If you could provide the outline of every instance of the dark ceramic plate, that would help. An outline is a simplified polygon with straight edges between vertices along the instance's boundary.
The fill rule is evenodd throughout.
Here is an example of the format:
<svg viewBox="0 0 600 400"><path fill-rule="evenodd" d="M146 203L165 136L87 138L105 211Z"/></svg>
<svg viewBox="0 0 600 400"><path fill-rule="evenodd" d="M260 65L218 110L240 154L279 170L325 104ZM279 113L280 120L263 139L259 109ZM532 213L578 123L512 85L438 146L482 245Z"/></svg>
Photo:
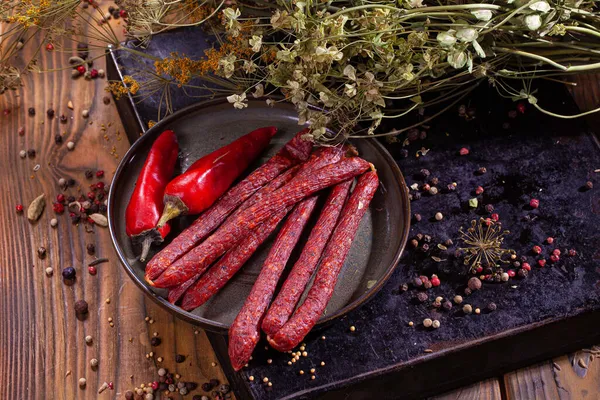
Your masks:
<svg viewBox="0 0 600 400"><path fill-rule="evenodd" d="M180 147L180 170L184 170L198 158L228 143L258 127L272 125L277 126L279 130L271 145L252 169L264 162L272 155L299 130L296 113L290 105L284 104L268 107L264 101L250 101L250 106L243 110L235 110L231 104L219 100L198 104L175 113L154 126L133 144L120 163L113 180L109 194L108 213L111 238L125 270L141 289L154 300L178 316L211 331L225 332L239 311L257 276L270 247L271 237L227 285L207 303L192 312L187 312L165 301L166 290L153 288L144 281L144 264L135 259L139 249L134 249L125 233L125 210L137 178L152 144L158 135L167 128L176 131ZM354 142L361 156L375 165L378 171L381 183L368 212L361 222L360 227L340 276L333 296L319 324L325 324L345 314L372 297L392 274L407 240L410 213L407 188L401 172L388 152L376 140L360 140ZM173 227L171 238L191 223L194 217L177 219ZM296 253L287 265L292 265Z"/></svg>

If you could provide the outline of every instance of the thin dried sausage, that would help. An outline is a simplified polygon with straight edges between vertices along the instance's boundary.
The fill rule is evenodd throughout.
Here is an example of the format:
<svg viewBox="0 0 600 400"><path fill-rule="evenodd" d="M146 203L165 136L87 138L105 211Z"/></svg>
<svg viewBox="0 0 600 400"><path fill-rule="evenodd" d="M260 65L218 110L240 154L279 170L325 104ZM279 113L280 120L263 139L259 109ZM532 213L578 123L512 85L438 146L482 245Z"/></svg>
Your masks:
<svg viewBox="0 0 600 400"><path fill-rule="evenodd" d="M266 337L272 347L280 351L287 351L292 349L300 343L316 323L323 313L333 293L339 273L344 263L361 220L367 209L379 184L376 171L371 171L360 177L355 189L343 209L338 223L327 245L314 281L305 300L286 324L276 334Z"/></svg>
<svg viewBox="0 0 600 400"><path fill-rule="evenodd" d="M228 191L212 206L206 211L191 225L175 238L149 261L146 267L146 280L154 280L171 264L186 253L203 240L214 230L241 204L259 189L289 168L308 159L313 145L301 138L307 131L303 130L297 134L273 157L243 180Z"/></svg>
<svg viewBox="0 0 600 400"><path fill-rule="evenodd" d="M295 177L290 182L267 197L264 201L243 210L240 214L223 225L205 241L170 266L155 280L148 282L153 286L163 288L175 286L194 276L203 273L216 258L224 253L236 243L250 230L257 226L275 213L279 212L318 191L361 174L371 167L368 162L358 157L345 158L334 164L327 165L310 174Z"/></svg>
<svg viewBox="0 0 600 400"><path fill-rule="evenodd" d="M300 256L287 277L284 284L264 317L262 324L262 330L269 335L275 334L287 321L292 314L314 271L325 247L335 227L350 190L352 179L334 186L329 195L318 219L309 236Z"/></svg>
<svg viewBox="0 0 600 400"><path fill-rule="evenodd" d="M318 197L312 196L298 203L287 219L279 233L264 263L261 271L252 289L241 310L232 324L229 331L229 356L233 367L236 371L242 368L248 361L260 337L260 322L271 300L280 277L291 254L298 241L303 230L316 204Z"/></svg>

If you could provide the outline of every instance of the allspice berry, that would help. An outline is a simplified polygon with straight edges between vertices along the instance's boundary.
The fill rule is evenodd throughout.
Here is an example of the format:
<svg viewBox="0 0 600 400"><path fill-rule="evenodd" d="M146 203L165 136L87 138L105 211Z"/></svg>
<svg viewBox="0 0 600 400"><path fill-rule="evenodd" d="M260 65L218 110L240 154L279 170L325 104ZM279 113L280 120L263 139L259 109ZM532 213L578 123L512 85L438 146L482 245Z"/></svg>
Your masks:
<svg viewBox="0 0 600 400"><path fill-rule="evenodd" d="M472 306L468 304L467 304L463 306L463 309L462 309L465 314L471 314L473 311Z"/></svg>
<svg viewBox="0 0 600 400"><path fill-rule="evenodd" d="M88 311L88 303L84 300L78 300L74 305L75 312L78 314L86 314Z"/></svg>
<svg viewBox="0 0 600 400"><path fill-rule="evenodd" d="M482 285L482 283L480 279L476 277L473 277L469 279L468 283L468 287L471 291L475 291L481 289Z"/></svg>

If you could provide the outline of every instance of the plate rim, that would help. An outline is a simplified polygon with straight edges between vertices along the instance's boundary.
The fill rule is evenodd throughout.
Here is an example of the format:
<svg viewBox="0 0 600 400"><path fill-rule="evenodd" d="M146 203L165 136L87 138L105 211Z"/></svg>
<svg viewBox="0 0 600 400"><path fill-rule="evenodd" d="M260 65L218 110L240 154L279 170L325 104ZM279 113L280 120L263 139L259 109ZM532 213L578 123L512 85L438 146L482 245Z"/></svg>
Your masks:
<svg viewBox="0 0 600 400"><path fill-rule="evenodd" d="M115 201L114 189L128 162L142 144L156 131L161 131L172 122L190 113L220 104L227 103L227 99L223 97L199 102L176 111L155 124L141 135L129 148L120 161L110 185L107 209L108 226L112 245L119 259L120 264L127 274L142 291L146 295L163 308L172 314L186 321L209 331L223 334L228 332L229 326L225 324L193 314L170 303L163 297L153 292L145 282L135 274L133 266L129 263L122 249L118 244L114 221L116 217L113 210ZM407 242L410 229L410 202L408 198L408 188L398 165L385 147L375 139L359 139L366 141L383 155L384 161L390 165L392 172L400 187L400 195L403 201L402 213L406 222L401 232L402 238L390 265L385 270L385 274L370 288L358 298L330 315L321 317L313 329L317 329L330 323L362 305L373 297L384 285L396 269ZM292 104L280 103L275 108L292 108ZM256 103L260 100L249 100Z"/></svg>

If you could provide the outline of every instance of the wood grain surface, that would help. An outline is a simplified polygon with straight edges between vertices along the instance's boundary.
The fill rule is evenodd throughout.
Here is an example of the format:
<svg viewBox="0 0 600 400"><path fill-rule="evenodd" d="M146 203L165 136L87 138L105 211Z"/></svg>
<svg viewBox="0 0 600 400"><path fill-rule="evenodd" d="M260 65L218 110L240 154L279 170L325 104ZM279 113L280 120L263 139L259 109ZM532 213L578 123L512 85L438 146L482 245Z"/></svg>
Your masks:
<svg viewBox="0 0 600 400"><path fill-rule="evenodd" d="M181 375L181 380L202 383L212 378L225 382L225 378L204 332L172 316L145 298L123 271L112 248L107 229L97 227L89 234L82 225L72 225L66 213L58 217L59 223L55 229L50 226L50 219L55 217L50 204L60 191L58 180L72 178L78 183L64 194L86 193L90 183L83 174L87 169L104 169L108 181L129 145L112 101L107 105L103 103L105 80L72 80L70 68L58 72L26 75L22 90L0 95L0 109L8 111L0 115L0 182L3 188L0 197L0 390L0 399L73 399L122 398L125 391L157 379L157 369L163 367ZM499 379L490 379L434 398L438 400L461 399L576 399L583 398L598 399L600 384L600 361L594 361L595 352L580 352L508 374L503 379L506 396L502 396ZM596 76L577 78L580 85L574 92L579 105L588 109L597 107L600 99ZM41 193L46 195L47 207L39 221L32 224L14 211L17 203L26 206ZM64 68L75 44L66 44L53 52L43 52L39 61L44 69ZM74 302L81 299L88 301L90 311L87 319L80 321L75 317ZM77 281L69 287L62 282L61 270L72 265L77 271ZM111 261L98 266L97 276L88 275L87 264L96 257L106 257ZM36 157L21 159L18 152L23 149L35 149ZM105 382L113 382L115 388L98 395L98 388ZM162 340L161 346L151 347L150 340L155 331ZM41 245L47 249L47 256L41 260L35 252ZM86 245L92 243L96 246L96 256L87 255ZM53 119L47 118L45 111L53 107L57 116ZM63 145L54 143L55 134L63 134ZM97 370L90 367L92 357L100 360ZM187 356L183 363L175 363L177 353ZM76 143L73 152L66 149L68 140ZM95 62L95 68L103 68L104 62L103 57ZM44 270L50 266L55 270L53 276L47 276ZM84 390L77 383L80 378L88 380ZM85 108L91 112L87 120L80 115ZM36 115L32 118L27 111L29 107L35 107ZM66 125L59 122L61 113L68 117ZM90 334L94 341L88 345L83 338ZM74 110L67 109L68 100L73 102ZM20 127L26 129L23 136L17 135ZM109 325L108 318L113 318L114 328ZM147 316L153 320L152 324L144 320ZM152 350L154 357L145 357Z"/></svg>
<svg viewBox="0 0 600 400"><path fill-rule="evenodd" d="M58 193L72 194L87 193L89 184L98 180L87 180L83 173L88 169L105 171L105 182L109 182L121 156L129 146L113 102L104 105L106 79L72 79L70 67L62 71L42 74L32 73L24 77L24 88L0 96L0 110L8 110L9 114L0 114L0 181L3 187L0 197L0 378L0 399L71 399L122 398L126 390L157 380L157 369L163 367L181 375L181 380L202 383L212 378L225 381L205 334L191 325L175 318L145 298L119 265L106 228L95 227L93 233L87 233L83 225L72 225L67 214L57 217L59 221L57 228L50 227L50 220L56 216L50 206ZM65 68L76 44L70 42L52 52L41 51L40 64L44 69ZM15 204L22 203L25 207L41 193L46 195L47 206L38 222L30 224L25 215L15 213ZM87 273L87 264L95 258L87 254L86 245L90 243L96 244L96 257L106 257L111 262L98 265L96 277ZM89 303L89 315L83 322L75 318L74 303L81 298ZM69 287L62 282L61 270L72 265L77 271L76 283ZM59 178L76 179L77 186L62 193L58 183ZM36 157L20 159L20 149L35 149ZM160 346L151 349L150 340L155 331L163 341ZM105 382L113 382L115 388L98 395L98 388ZM36 251L42 245L48 250L45 260L38 258ZM175 354L186 355L185 363L175 364ZM50 120L45 114L48 108L54 108L56 117ZM55 145L55 134L63 134L63 145ZM92 357L99 360L99 367L92 371L90 364ZM94 68L104 68L104 57L94 62ZM80 377L88 381L84 390L77 385ZM76 143L73 152L66 149L68 140ZM45 274L46 267L54 267L54 275L50 277ZM65 124L58 121L61 113L69 118ZM35 107L35 117L28 115L28 107ZM81 116L85 108L91 113L87 120ZM92 344L86 345L85 335L93 336ZM144 321L146 315L154 320L153 325ZM24 137L17 134L20 127L25 129ZM152 351L155 358L146 359L146 354ZM67 108L68 101L72 101L74 110ZM110 327L108 318L114 319L114 327ZM37 172L32 171L37 163L41 166ZM31 55L23 51L23 60ZM192 394L203 394L199 388ZM163 356L162 363L155 361Z"/></svg>

